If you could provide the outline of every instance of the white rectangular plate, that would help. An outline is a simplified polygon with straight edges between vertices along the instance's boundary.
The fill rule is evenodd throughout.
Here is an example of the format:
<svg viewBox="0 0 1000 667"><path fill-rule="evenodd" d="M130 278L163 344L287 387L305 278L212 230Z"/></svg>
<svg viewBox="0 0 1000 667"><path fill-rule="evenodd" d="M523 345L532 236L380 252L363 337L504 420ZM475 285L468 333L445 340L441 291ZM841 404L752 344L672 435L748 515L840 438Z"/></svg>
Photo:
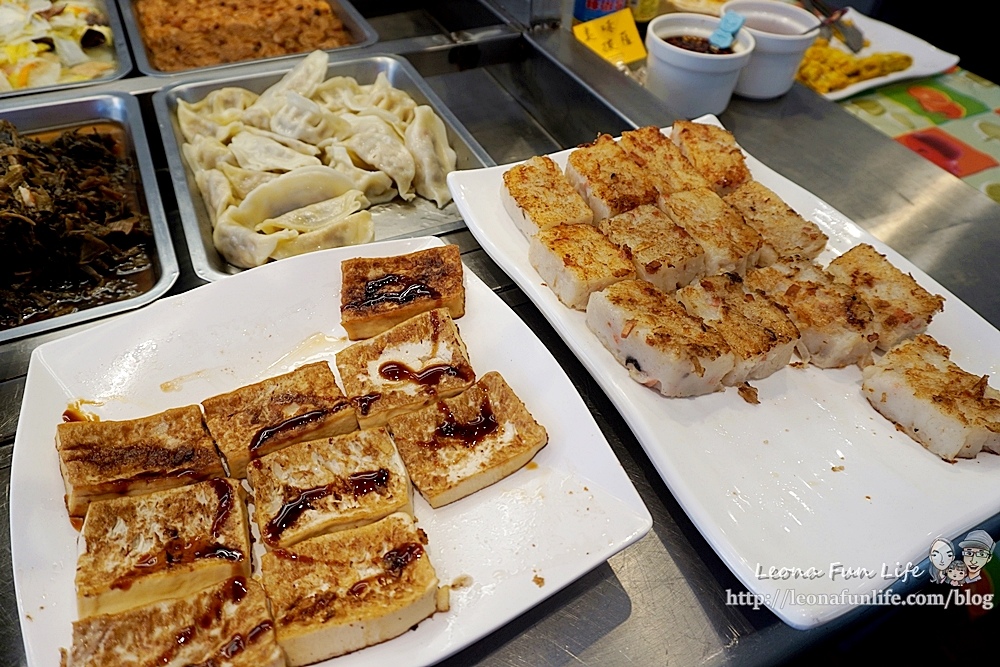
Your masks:
<svg viewBox="0 0 1000 667"><path fill-rule="evenodd" d="M877 591L893 584L896 563L921 562L936 535L952 537L996 513L1000 504L1000 457L982 453L977 459L948 464L922 448L874 411L860 393L860 369L822 370L812 366L786 368L754 384L759 390L760 405L746 404L734 390L690 399L670 399L635 382L587 328L584 313L563 306L527 261L527 242L505 212L499 195L505 166L450 174L449 185L468 226L481 245L534 302L614 402L675 497L724 562L750 591L768 597L768 606L789 625L806 629L829 621L852 609L852 604L793 603L786 595ZM830 238L822 264L860 242L870 243L926 288L946 297L945 311L935 318L928 332L952 349L955 362L973 373L997 375L1000 363L990 351L1000 349L1000 333L924 273L815 196L748 156L746 161L755 179L773 190L803 216L817 223ZM780 580L758 578L758 565L766 572L771 568L818 568L823 577ZM874 578L828 576L833 563L877 572ZM550 155L563 167L571 150ZM719 124L713 116L697 120Z"/></svg>
<svg viewBox="0 0 1000 667"><path fill-rule="evenodd" d="M201 400L317 360L333 361L336 351L349 344L340 323L340 261L351 256L391 256L442 244L427 237L319 252L285 260L162 301L98 327L36 348L31 360L13 454L10 495L12 557L19 612L29 666L58 666L59 648L71 645L71 623L76 616L74 580L78 536L69 523L54 442L55 428L68 403L82 398L99 404L87 407L104 419L134 418ZM549 442L528 466L497 484L436 511L417 497L414 513L429 537L428 552L443 585L466 575L472 583L451 592L451 610L384 644L320 664L339 666L367 664L428 665L443 659L513 619L643 536L651 527L651 517L573 385L545 347L524 324L478 277L466 270L467 312L458 322L477 375L498 369L549 434Z"/></svg>
<svg viewBox="0 0 1000 667"><path fill-rule="evenodd" d="M945 71L960 62L958 56L939 49L922 39L888 24L869 17L851 8L844 17L850 20L860 29L869 43L856 57L864 57L875 53L898 52L910 55L913 59L912 65L907 69L884 76L862 81L824 95L827 99L838 100L846 98L868 89L907 79L929 76ZM850 54L849 48L837 39L832 39L831 44Z"/></svg>

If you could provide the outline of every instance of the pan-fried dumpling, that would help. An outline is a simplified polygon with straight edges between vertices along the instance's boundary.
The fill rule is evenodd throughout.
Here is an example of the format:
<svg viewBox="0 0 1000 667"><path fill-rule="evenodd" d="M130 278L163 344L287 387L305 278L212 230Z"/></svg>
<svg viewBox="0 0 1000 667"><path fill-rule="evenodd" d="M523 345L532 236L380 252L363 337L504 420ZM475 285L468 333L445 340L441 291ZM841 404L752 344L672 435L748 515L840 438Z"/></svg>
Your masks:
<svg viewBox="0 0 1000 667"><path fill-rule="evenodd" d="M193 142L183 144L182 153L193 171L213 169L224 163L236 166L236 158L224 144L212 137L202 136L196 138Z"/></svg>
<svg viewBox="0 0 1000 667"><path fill-rule="evenodd" d="M412 183L416 169L414 160L402 141L390 125L380 118L373 116L345 116L351 126L350 135L341 142L363 162L389 175L396 184L400 196L408 201L413 199Z"/></svg>
<svg viewBox="0 0 1000 667"><path fill-rule="evenodd" d="M360 168L355 165L346 148L331 141L324 145L325 163L350 179L354 188L363 192L365 197L373 204L384 203L390 201L396 196L397 192L392 186L393 182L389 176L381 171L371 171Z"/></svg>
<svg viewBox="0 0 1000 667"><path fill-rule="evenodd" d="M366 208L371 205L360 191L351 189L339 196L289 211L279 216L265 220L255 226L254 230L268 234L283 229L292 229L300 233L309 232L337 222L362 209Z"/></svg>
<svg viewBox="0 0 1000 667"><path fill-rule="evenodd" d="M445 126L443 122L429 106L423 105L416 108L412 122L407 126L405 134L405 145L414 158L416 169L414 183L417 194L435 201L439 209L452 200L446 181L447 174L455 169L456 161L456 153L449 145Z"/></svg>
<svg viewBox="0 0 1000 667"><path fill-rule="evenodd" d="M240 167L255 171L281 171L290 172L298 168L312 166L321 166L320 160L313 156L305 155L279 143L273 139L248 132L242 132L233 138L229 146Z"/></svg>
<svg viewBox="0 0 1000 667"><path fill-rule="evenodd" d="M282 259L291 256L328 248L362 244L374 241L374 227L370 211L359 211L336 222L313 231L301 234L292 238L281 240L270 256L273 259Z"/></svg>
<svg viewBox="0 0 1000 667"><path fill-rule="evenodd" d="M200 170L195 173L195 180L201 193L213 225L220 215L230 206L235 203L230 182L222 172L216 169Z"/></svg>
<svg viewBox="0 0 1000 667"><path fill-rule="evenodd" d="M270 129L276 133L312 144L317 144L321 141L347 129L346 122L313 101L294 91L286 91L284 95L285 104L274 112L270 120Z"/></svg>
<svg viewBox="0 0 1000 667"><path fill-rule="evenodd" d="M218 169L225 175L232 187L233 193L237 199L241 200L247 197L255 188L279 177L279 174L268 172L247 170L229 164L223 163L218 165Z"/></svg>

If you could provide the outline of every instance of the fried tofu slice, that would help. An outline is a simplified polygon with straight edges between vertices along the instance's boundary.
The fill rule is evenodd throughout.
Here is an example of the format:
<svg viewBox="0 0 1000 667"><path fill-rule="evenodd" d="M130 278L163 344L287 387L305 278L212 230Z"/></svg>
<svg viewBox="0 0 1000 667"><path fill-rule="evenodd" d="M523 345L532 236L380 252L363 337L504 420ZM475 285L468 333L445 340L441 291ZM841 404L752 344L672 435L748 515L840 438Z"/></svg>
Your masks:
<svg viewBox="0 0 1000 667"><path fill-rule="evenodd" d="M586 323L613 356L627 368L632 379L665 395L676 397L701 395L725 389L722 380L735 367L735 356L729 345L719 333L709 327L699 318L688 314L679 303L647 282L639 280L630 280L617 283L593 295L587 309Z"/></svg>
<svg viewBox="0 0 1000 667"><path fill-rule="evenodd" d="M744 275L747 269L757 264L764 241L758 232L745 223L742 216L711 190L697 189L677 192L662 198L662 207L672 220L687 231L705 249L706 275L733 272Z"/></svg>
<svg viewBox="0 0 1000 667"><path fill-rule="evenodd" d="M225 474L221 460L197 405L172 409L139 419L119 421L86 421L62 423L57 426L56 445L66 492L66 505L71 518L82 520L90 503L96 500L149 493L185 485Z"/></svg>
<svg viewBox="0 0 1000 667"><path fill-rule="evenodd" d="M760 265L765 266L784 258L797 257L803 259L813 259L825 249L828 238L816 224L803 218L770 189L751 179L724 197L725 201L742 214L746 223L752 227L762 236L764 243L759 261Z"/></svg>
<svg viewBox="0 0 1000 667"><path fill-rule="evenodd" d="M680 148L682 153L710 184L717 194L726 195L752 178L746 165L744 155L730 132L720 127L683 120L674 121L671 137L672 141Z"/></svg>
<svg viewBox="0 0 1000 667"><path fill-rule="evenodd" d="M384 427L357 431L331 438L296 444L252 462L248 467L248 482L253 490L255 517L263 543L270 548L283 548L314 536L371 523L398 511L412 513L409 477L393 442Z"/></svg>
<svg viewBox="0 0 1000 667"><path fill-rule="evenodd" d="M584 310L591 293L598 291L617 281L635 277L635 268L627 256L596 228L589 225L557 225L541 231L529 240L528 260L549 287L565 305L578 310Z"/></svg>
<svg viewBox="0 0 1000 667"><path fill-rule="evenodd" d="M435 309L414 317L372 338L355 343L337 353L336 363L347 394L355 408L360 426L367 429L384 426L390 417L414 410L439 399L461 393L476 380L464 341L460 337L457 327L446 309Z"/></svg>
<svg viewBox="0 0 1000 667"><path fill-rule="evenodd" d="M116 613L174 597L182 597L235 576L250 577L250 542L246 508L239 482L226 478L217 478L200 483L140 496L102 500L91 503L82 530L84 549L78 559L75 578L79 617Z"/></svg>
<svg viewBox="0 0 1000 667"><path fill-rule="evenodd" d="M463 267L458 246L450 244L391 257L352 258L342 261L341 320L350 340L370 338L420 313L436 308L447 308L454 320L465 314L465 292L463 280Z"/></svg>
<svg viewBox="0 0 1000 667"><path fill-rule="evenodd" d="M524 466L548 441L547 431L534 418L499 373L492 370L462 394L390 420L389 427L413 483L432 507L437 508L463 498L508 476Z"/></svg>
<svg viewBox="0 0 1000 667"><path fill-rule="evenodd" d="M162 665L168 667L182 667L192 665L218 665L222 667L282 667L286 665L284 655L276 640L274 625L263 589L259 583L240 575L212 585L194 593L115 614L93 616L73 622L73 648L63 652L63 666L68 667L134 667L138 665Z"/></svg>
<svg viewBox="0 0 1000 667"><path fill-rule="evenodd" d="M295 443L352 431L359 427L351 405L341 390L327 362L323 361L305 365L291 372L238 388L231 392L205 399L202 403L208 428L226 459L231 477L246 477L246 467L249 461Z"/></svg>
<svg viewBox="0 0 1000 667"><path fill-rule="evenodd" d="M744 282L748 288L763 292L784 309L801 334L797 352L802 359L820 368L841 368L852 364L863 368L872 362L872 353L878 340L874 325L874 315L864 298L847 286L836 282L818 265L807 261L785 261L749 271Z"/></svg>
<svg viewBox="0 0 1000 667"><path fill-rule="evenodd" d="M862 392L873 408L896 425L897 429L907 434L931 452L949 462L961 458L973 458L983 449L996 453L1000 450L1000 403L997 392L988 386L988 376L977 376L962 369L949 359L950 350L925 333L892 348L878 361L864 370Z"/></svg>
<svg viewBox="0 0 1000 667"><path fill-rule="evenodd" d="M888 350L899 342L924 332L936 313L943 310L944 298L930 293L916 282L910 274L905 274L889 262L885 255L879 254L870 244L858 244L828 264L827 270L836 280L849 286L863 296L875 314L879 349Z"/></svg>
<svg viewBox="0 0 1000 667"><path fill-rule="evenodd" d="M579 147L569 155L565 173L569 181L583 197L593 211L595 224L606 218L619 214L643 204L655 204L657 196L657 191L642 170L626 154L610 135L602 134L592 143Z"/></svg>
<svg viewBox="0 0 1000 667"><path fill-rule="evenodd" d="M413 518L403 513L395 513L375 523L306 540L286 549L276 549L263 554L261 561L262 580L273 610L278 641L285 653L290 667L310 664L382 642L402 634L439 610L437 576L426 552L426 535L414 525Z"/></svg>
<svg viewBox="0 0 1000 667"><path fill-rule="evenodd" d="M520 231L529 239L540 230L559 224L593 224L594 214L582 196L574 188L556 163L546 156L535 156L503 173L501 198L506 211Z"/></svg>
<svg viewBox="0 0 1000 667"><path fill-rule="evenodd" d="M629 157L634 162L643 170L656 189L660 197L679 191L712 187L711 183L685 158L679 147L675 144L655 126L646 126L633 131L624 131L619 144Z"/></svg>
<svg viewBox="0 0 1000 667"><path fill-rule="evenodd" d="M739 275L731 273L703 278L677 291L676 297L690 314L699 317L726 340L736 357L735 367L723 379L723 385L740 386L746 381L766 378L788 364L800 336L798 330L785 313L764 295L746 289Z"/></svg>
<svg viewBox="0 0 1000 667"><path fill-rule="evenodd" d="M638 277L651 283L663 292L672 292L705 274L705 251L686 231L654 205L643 205L632 210L600 222L600 231L632 260Z"/></svg>

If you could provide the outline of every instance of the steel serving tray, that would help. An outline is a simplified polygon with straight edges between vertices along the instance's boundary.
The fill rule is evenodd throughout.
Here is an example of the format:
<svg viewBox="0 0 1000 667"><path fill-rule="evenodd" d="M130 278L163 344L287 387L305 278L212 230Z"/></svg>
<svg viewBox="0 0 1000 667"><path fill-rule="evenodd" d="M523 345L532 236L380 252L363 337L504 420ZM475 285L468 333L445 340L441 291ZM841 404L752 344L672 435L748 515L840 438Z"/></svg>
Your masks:
<svg viewBox="0 0 1000 667"><path fill-rule="evenodd" d="M295 63L282 63L280 67L209 80L176 83L154 94L153 102L162 137L193 269L203 280L217 280L242 270L227 263L215 249L212 239L212 224L191 170L182 156L181 147L184 141L175 113L178 101L197 102L216 89L237 86L259 93L278 81ZM417 103L430 105L446 124L449 142L457 155L456 169L472 169L495 164L486 152L437 96L426 82L408 62L396 55L375 55L357 59L331 62L326 76L352 76L362 85L374 82L378 74L384 72L390 84L410 94ZM439 210L433 202L418 197L409 203L398 199L372 207L376 241L438 234L466 226L454 202Z"/></svg>
<svg viewBox="0 0 1000 667"><path fill-rule="evenodd" d="M148 57L144 40L133 0L118 0L130 44L131 43L137 68L145 75L159 77L173 77L193 75L210 76L218 71L253 63L264 63L281 62L295 59L305 54L296 54L210 66L170 72L155 68ZM343 23L355 40L352 44L327 51L334 54L370 46L378 40L378 34L374 29L347 0L326 0L330 6L332 11Z"/></svg>
<svg viewBox="0 0 1000 667"><path fill-rule="evenodd" d="M153 246L148 253L153 263L154 283L150 289L139 296L0 331L0 343L17 338L80 323L143 306L162 296L178 278L179 268L170 237L166 218L157 187L155 172L146 137L138 101L128 94L106 93L80 96L79 90L50 96L24 98L6 103L0 117L14 124L21 133L29 134L71 128L94 123L112 121L122 128L127 152L135 168L135 182L139 204L150 219L153 233Z"/></svg>
<svg viewBox="0 0 1000 667"><path fill-rule="evenodd" d="M104 76L89 80L18 89L0 92L0 100L14 96L52 92L104 83L122 78L131 72L133 68L133 62L130 52L124 28L117 8L114 2L107 0L95 0L99 3L103 4L112 34L112 38L116 67Z"/></svg>

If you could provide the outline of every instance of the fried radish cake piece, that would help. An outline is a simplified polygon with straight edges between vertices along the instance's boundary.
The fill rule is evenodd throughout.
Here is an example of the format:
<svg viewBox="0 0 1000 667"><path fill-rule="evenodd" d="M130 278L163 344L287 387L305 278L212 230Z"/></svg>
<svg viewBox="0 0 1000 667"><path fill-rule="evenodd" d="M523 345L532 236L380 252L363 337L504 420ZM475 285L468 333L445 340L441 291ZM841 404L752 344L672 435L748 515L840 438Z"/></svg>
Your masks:
<svg viewBox="0 0 1000 667"><path fill-rule="evenodd" d="M314 536L371 523L397 511L412 513L409 478L392 439L384 428L357 431L331 438L296 444L252 462L247 468L248 482L253 490L256 522L263 542L268 548L285 547Z"/></svg>
<svg viewBox="0 0 1000 667"><path fill-rule="evenodd" d="M689 313L704 320L706 324L721 334L736 356L735 368L723 378L723 385L740 386L746 381L766 378L789 363L791 356L800 337L799 332L783 311L765 296L745 289L742 279L736 274L731 273L703 278L677 291L676 296Z"/></svg>
<svg viewBox="0 0 1000 667"><path fill-rule="evenodd" d="M248 461L295 443L349 432L357 428L357 421L349 402L340 389L327 362L323 361L305 365L289 373L270 378L202 401L206 422L228 464L230 477L245 478Z"/></svg>
<svg viewBox="0 0 1000 667"><path fill-rule="evenodd" d="M435 309L414 317L374 337L354 344L337 353L336 363L347 394L355 408L361 428L384 426L390 417L417 409L430 402L462 392L475 381L475 374L457 327L446 309Z"/></svg>
<svg viewBox="0 0 1000 667"><path fill-rule="evenodd" d="M529 240L528 258L530 263L550 288L565 305L578 310L585 310L591 293L598 291L617 281L635 277L635 268L627 256L596 228L590 225L557 225L541 231Z"/></svg>
<svg viewBox="0 0 1000 667"><path fill-rule="evenodd" d="M700 188L711 188L712 186L684 156L679 147L675 144L655 126L646 126L633 131L624 131L619 144L633 162L642 168L657 191L660 197L679 191Z"/></svg>
<svg viewBox="0 0 1000 667"><path fill-rule="evenodd" d="M667 396L695 396L725 389L721 380L735 367L735 356L725 339L700 319L687 313L679 303L647 282L639 280L629 280L617 283L592 296L587 309L586 324L618 361L625 366L634 380Z"/></svg>
<svg viewBox="0 0 1000 667"><path fill-rule="evenodd" d="M729 272L734 272L744 276L747 269L757 265L763 242L760 234L746 223L741 215L712 191L707 189L696 189L677 192L662 198L662 208L677 224L685 229L705 250L706 264L705 271L707 275Z"/></svg>
<svg viewBox="0 0 1000 667"><path fill-rule="evenodd" d="M727 194L752 178L743 155L731 133L723 128L711 125L682 120L674 121L671 137L672 141L680 148L682 153L711 185L712 189L721 196Z"/></svg>
<svg viewBox="0 0 1000 667"><path fill-rule="evenodd" d="M657 192L642 169L633 162L611 136L602 133L593 143L581 146L569 155L565 173L569 181L584 198L594 213L594 222L598 223L603 219L619 214L643 204L655 204Z"/></svg>
<svg viewBox="0 0 1000 667"><path fill-rule="evenodd" d="M782 258L795 257L812 260L824 250L828 238L815 223L804 219L771 190L751 179L724 197L725 201L742 214L746 223L752 227L762 236L764 243L759 261L760 265L768 265Z"/></svg>
<svg viewBox="0 0 1000 667"><path fill-rule="evenodd" d="M876 320L875 329L879 336L878 349L888 350L899 342L924 332L936 313L943 310L944 300L940 295L933 295L918 284L910 274L905 274L892 264L869 244L859 244L835 259L828 265L827 270L836 280L850 286L861 294L873 310Z"/></svg>
<svg viewBox="0 0 1000 667"><path fill-rule="evenodd" d="M375 523L305 540L287 549L276 549L263 554L261 561L262 578L274 615L278 642L284 650L290 667L310 664L382 642L402 634L433 614L447 609L447 588L438 589L438 578L425 550L426 536L406 513L395 513Z"/></svg>
<svg viewBox="0 0 1000 667"><path fill-rule="evenodd" d="M950 360L950 350L925 333L892 348L876 363L864 369L862 391L864 396L876 410L928 450L947 461L953 461L957 458L973 458L983 449L996 453L1000 450L1000 403L997 392L988 386L988 376L979 376L966 372Z"/></svg>
<svg viewBox="0 0 1000 667"><path fill-rule="evenodd" d="M559 224L592 224L594 220L593 212L583 198L574 188L556 163L546 156L536 156L504 172L501 198L506 211L520 231L529 239L540 230Z"/></svg>
<svg viewBox="0 0 1000 667"><path fill-rule="evenodd" d="M342 262L341 321L351 341L372 337L422 312L441 307L447 308L454 319L462 317L465 311L465 291L463 281L463 267L458 246L451 244L391 257L362 257L347 259Z"/></svg>
<svg viewBox="0 0 1000 667"><path fill-rule="evenodd" d="M84 549L78 559L75 578L79 617L119 612L173 597L181 597L235 576L250 577L250 546L246 507L238 481L227 478L217 478L200 483L141 496L109 499L91 503L82 530Z"/></svg>
<svg viewBox="0 0 1000 667"><path fill-rule="evenodd" d="M705 270L705 251L686 231L653 205L643 205L632 210L600 222L600 231L632 260L638 277L651 283L663 292L672 292L704 274Z"/></svg>
<svg viewBox="0 0 1000 667"><path fill-rule="evenodd" d="M763 292L784 309L801 334L801 340L796 350L802 359L820 368L839 368L854 364L862 368L871 363L878 336L874 327L874 316L866 301L857 292L845 285L836 282L817 265L807 261L789 260L749 271L744 282L748 288Z"/></svg>
<svg viewBox="0 0 1000 667"><path fill-rule="evenodd" d="M431 507L437 508L465 497L502 479L524 466L548 441L547 431L538 424L499 373L489 372L462 394L390 420L389 427L412 480Z"/></svg>
<svg viewBox="0 0 1000 667"><path fill-rule="evenodd" d="M63 651L64 667L185 667L193 665L217 665L221 667L282 667L286 665L284 655L276 640L274 625L263 589L258 583L244 576L239 576L218 583L186 596L162 601L116 614L92 616L73 623L73 643L70 651Z"/></svg>
<svg viewBox="0 0 1000 667"><path fill-rule="evenodd" d="M86 421L62 423L57 426L56 443L62 474L66 489L66 503L71 519L82 520L91 501L121 496L138 495L185 485L225 474L223 465L197 405L192 405L133 420L117 421Z"/></svg>

